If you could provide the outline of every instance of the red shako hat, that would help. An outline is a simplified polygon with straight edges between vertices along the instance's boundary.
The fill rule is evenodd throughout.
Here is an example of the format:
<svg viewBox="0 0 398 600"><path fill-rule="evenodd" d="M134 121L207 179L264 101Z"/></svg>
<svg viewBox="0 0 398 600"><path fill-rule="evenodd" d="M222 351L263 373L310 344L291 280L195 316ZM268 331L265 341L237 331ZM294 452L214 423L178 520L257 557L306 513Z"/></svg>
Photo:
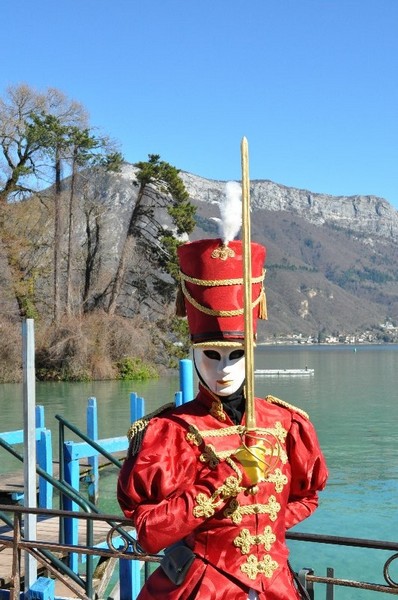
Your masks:
<svg viewBox="0 0 398 600"><path fill-rule="evenodd" d="M177 299L177 314L185 316L180 306L184 304L193 346L215 344L233 346L242 344L244 339L244 308L243 249L242 241L237 240L226 243L221 239L204 239L186 243L178 247L177 252L180 265L181 289L184 301ZM257 318L266 319L265 294L263 286L266 247L256 243L251 243L252 282L253 334L256 335Z"/></svg>

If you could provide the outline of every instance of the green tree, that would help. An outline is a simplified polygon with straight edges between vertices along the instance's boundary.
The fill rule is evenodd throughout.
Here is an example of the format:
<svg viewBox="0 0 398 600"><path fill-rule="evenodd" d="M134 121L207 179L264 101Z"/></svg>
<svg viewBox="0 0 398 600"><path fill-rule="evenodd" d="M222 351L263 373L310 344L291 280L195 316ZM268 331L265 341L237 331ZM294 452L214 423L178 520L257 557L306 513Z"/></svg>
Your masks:
<svg viewBox="0 0 398 600"><path fill-rule="evenodd" d="M107 170L117 170L120 166L122 159L121 155L113 150L108 139L95 136L89 127L82 128L72 124L63 124L60 118L54 115L43 113L31 115L28 131L30 137L39 140L43 154L49 156L53 163L55 176L54 195L54 243L53 320L58 322L64 310L60 295L62 276L62 244L64 229L67 231L65 306L66 313L70 314L72 306L72 242L74 230L74 208L77 178L80 170L92 168L98 166ZM63 203L61 182L63 168L66 164L70 169L67 226L64 226L65 214Z"/></svg>
<svg viewBox="0 0 398 600"><path fill-rule="evenodd" d="M81 105L69 99L58 90L50 88L44 93L39 93L25 85L9 87L4 98L0 98L0 147L2 155L0 159L1 166L0 193L0 238L6 250L13 288L21 316L27 315L27 305L32 311L32 290L23 285L23 272L18 253L18 246L14 238L10 244L10 234L5 229L7 203L13 200L26 198L48 183L48 177L53 166L45 162L50 144L55 142L56 153L54 157L55 173L55 199L59 197L61 186L61 141L65 133L65 125L81 126L86 120L86 114ZM60 223L56 222L55 230L60 231ZM59 294L56 283L54 297ZM53 247L58 248L56 242ZM55 213L59 216L56 208Z"/></svg>
<svg viewBox="0 0 398 600"><path fill-rule="evenodd" d="M54 197L54 242L53 246L54 252L53 275L54 275L53 288L53 317L55 322L58 322L61 314L61 301L60 297L61 277L61 247L63 228L63 215L61 199L62 159L67 151L69 145L69 141L68 137L69 129L68 125L64 125L57 116L44 113L31 115L31 121L28 125L28 134L32 139L36 138L40 146L42 152L46 155L50 156L53 161L55 178Z"/></svg>
<svg viewBox="0 0 398 600"><path fill-rule="evenodd" d="M160 160L160 156L152 154L147 162L138 162L135 166L139 169L136 176L138 191L131 212L125 239L123 243L115 276L111 287L108 314L114 314L122 287L125 281L128 261L131 257L135 246L140 255L144 257L153 268L149 274L135 273L136 285L141 288L144 296L156 294L169 301L178 276L176 249L181 239L192 231L195 225L195 207L190 203L188 193L179 175L179 170L168 163ZM162 211L169 216L170 225L164 225L161 220ZM150 283L152 290L148 288Z"/></svg>
<svg viewBox="0 0 398 600"><path fill-rule="evenodd" d="M0 163L1 168L0 189L0 204L4 205L11 199L18 199L28 196L42 187L48 173L48 166L43 161L43 141L37 129L34 125L34 119L43 115L51 115L58 118L59 123L83 127L87 120L87 116L81 104L70 100L59 90L52 88L47 89L43 94L26 85L9 86L0 103L0 148L1 152Z"/></svg>
<svg viewBox="0 0 398 600"><path fill-rule="evenodd" d="M68 131L68 146L71 166L70 189L68 207L68 223L67 227L68 235L68 243L66 257L67 262L66 271L66 311L69 315L72 311L72 289L73 241L76 190L79 173L84 169L92 173L94 169L99 167L108 172L119 172L123 159L122 155L111 148L108 138L101 138L93 135L89 128L82 129L75 127L70 127ZM87 238L87 243L90 252L93 247L89 238L91 232L86 228ZM86 296L89 288L87 286L89 279L86 275L84 288ZM92 258L90 255L90 262Z"/></svg>

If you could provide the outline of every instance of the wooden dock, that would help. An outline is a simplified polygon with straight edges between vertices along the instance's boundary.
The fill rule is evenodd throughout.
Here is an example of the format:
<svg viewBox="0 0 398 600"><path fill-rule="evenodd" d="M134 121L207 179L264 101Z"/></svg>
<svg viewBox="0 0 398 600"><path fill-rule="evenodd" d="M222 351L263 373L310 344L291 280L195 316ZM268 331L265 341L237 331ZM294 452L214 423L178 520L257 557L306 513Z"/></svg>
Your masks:
<svg viewBox="0 0 398 600"><path fill-rule="evenodd" d="M3 500L7 504L7 498L12 498L15 496L22 496L24 492L24 479L23 470L18 470L20 471L16 471L5 473L0 474L0 504ZM54 461L53 464L53 475L57 480L59 473L59 463ZM37 475L37 489L38 487L38 477Z"/></svg>
<svg viewBox="0 0 398 600"><path fill-rule="evenodd" d="M0 473L0 504L4 501L5 504L9 501L6 499L22 496L24 492L24 476L22 468L21 470L7 473ZM87 475L91 468L87 461L80 461L79 464L80 474L80 478L83 478ZM59 461L53 461L52 466L54 480L59 478ZM99 469L103 469L111 465L104 457L100 456L99 459ZM126 452L115 452L114 456L120 460L125 459ZM37 489L39 478L37 475Z"/></svg>

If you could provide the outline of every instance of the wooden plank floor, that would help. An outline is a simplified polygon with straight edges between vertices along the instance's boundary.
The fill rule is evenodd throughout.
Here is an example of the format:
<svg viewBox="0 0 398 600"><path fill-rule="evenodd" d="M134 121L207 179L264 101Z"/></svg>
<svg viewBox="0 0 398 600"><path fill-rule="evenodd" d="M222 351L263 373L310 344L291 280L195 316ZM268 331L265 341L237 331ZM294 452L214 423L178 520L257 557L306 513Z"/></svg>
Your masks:
<svg viewBox="0 0 398 600"><path fill-rule="evenodd" d="M59 519L55 517L39 519L37 525L37 540L57 543L59 532ZM4 587L9 584L12 571L12 548L4 548L0 540L0 586ZM97 545L105 541L110 527L106 522L94 522L94 545ZM84 520L79 521L79 544L86 545L86 524ZM0 523L0 535L8 538L12 538L13 532L8 526ZM23 560L23 553L22 554L22 562Z"/></svg>
<svg viewBox="0 0 398 600"><path fill-rule="evenodd" d="M0 474L0 496L6 496L15 493L19 494L23 493L24 487L24 478L23 471L17 471L15 472L11 472ZM57 478L59 469L58 468L58 463L53 465L54 473L54 477ZM37 486L38 484L38 476L37 478Z"/></svg>

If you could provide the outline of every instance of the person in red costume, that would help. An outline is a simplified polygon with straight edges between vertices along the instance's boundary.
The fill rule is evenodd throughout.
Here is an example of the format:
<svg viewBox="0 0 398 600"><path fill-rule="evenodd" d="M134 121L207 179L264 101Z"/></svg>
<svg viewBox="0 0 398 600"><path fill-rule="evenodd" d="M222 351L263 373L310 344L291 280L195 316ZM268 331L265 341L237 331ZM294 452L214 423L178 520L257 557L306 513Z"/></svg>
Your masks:
<svg viewBox="0 0 398 600"><path fill-rule="evenodd" d="M156 553L166 548L164 564L151 575L139 595L139 600L294 600L301 597L288 564L288 551L285 541L285 531L311 515L318 505L318 493L326 484L327 470L314 428L305 412L271 396L255 399L256 429L248 432L245 426L245 380L242 242L222 239L207 239L181 245L178 250L183 298L193 345L193 359L199 382L199 390L195 399L179 407L168 408L151 418L132 425L130 450L121 470L118 482L118 500L125 516L133 521L140 545L147 553ZM252 286L254 335L258 317L264 316L264 277L265 247L252 243Z"/></svg>

